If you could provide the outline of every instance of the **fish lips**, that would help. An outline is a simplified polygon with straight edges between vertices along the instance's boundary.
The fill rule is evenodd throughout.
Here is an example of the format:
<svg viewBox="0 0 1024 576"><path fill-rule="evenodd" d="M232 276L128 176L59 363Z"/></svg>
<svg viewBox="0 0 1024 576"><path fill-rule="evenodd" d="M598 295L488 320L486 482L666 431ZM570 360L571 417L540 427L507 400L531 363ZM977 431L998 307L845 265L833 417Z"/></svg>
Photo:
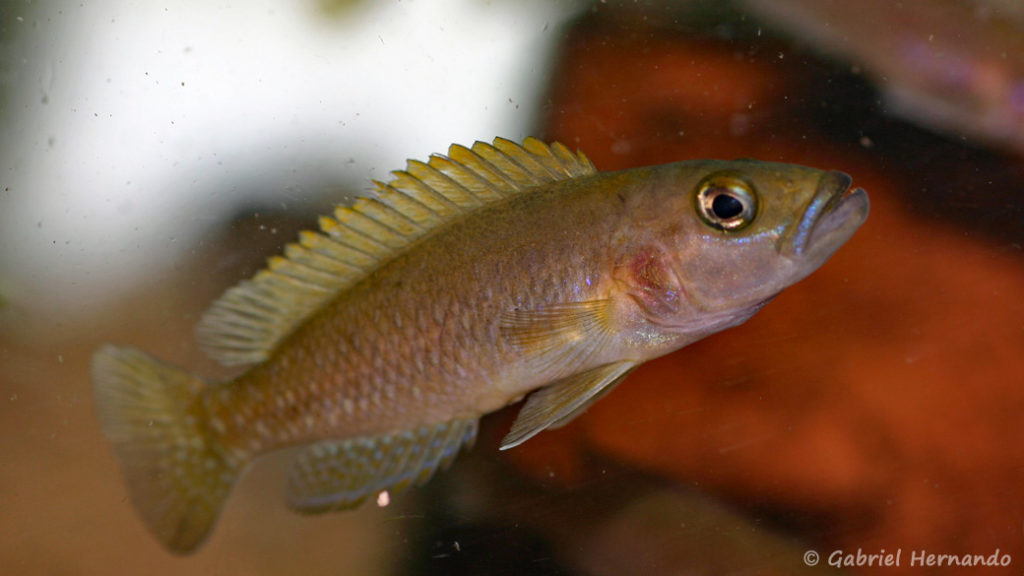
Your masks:
<svg viewBox="0 0 1024 576"><path fill-rule="evenodd" d="M849 189L852 182L850 175L837 171L828 171L821 176L813 198L790 235L784 239L781 251L784 255L796 259L809 259L817 261L824 261L852 236L867 218L869 210L869 201L866 192L861 188Z"/></svg>

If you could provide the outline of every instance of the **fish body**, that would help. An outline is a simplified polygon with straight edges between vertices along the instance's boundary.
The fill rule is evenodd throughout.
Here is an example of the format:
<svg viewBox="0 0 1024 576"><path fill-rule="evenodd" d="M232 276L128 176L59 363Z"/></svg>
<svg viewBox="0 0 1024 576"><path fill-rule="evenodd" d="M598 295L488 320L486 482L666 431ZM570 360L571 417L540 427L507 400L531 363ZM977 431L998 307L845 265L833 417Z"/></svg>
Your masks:
<svg viewBox="0 0 1024 576"><path fill-rule="evenodd" d="M197 328L203 348L225 363L253 365L231 382L209 384L134 350L105 346L94 356L93 371L100 420L123 462L132 498L152 531L174 552L188 552L204 540L238 476L256 456L290 446L306 446L293 463L288 490L289 505L304 513L352 507L381 490L396 490L425 481L474 440L478 418L529 395L502 448L514 447L546 428L566 423L625 377L637 365L746 320L777 293L816 269L853 234L867 216L867 197L842 173L753 161L694 161L599 174L583 155L529 138L521 145L500 139L410 164L387 184L378 183L378 195L321 219L321 231L305 233L261 273L225 293Z"/></svg>

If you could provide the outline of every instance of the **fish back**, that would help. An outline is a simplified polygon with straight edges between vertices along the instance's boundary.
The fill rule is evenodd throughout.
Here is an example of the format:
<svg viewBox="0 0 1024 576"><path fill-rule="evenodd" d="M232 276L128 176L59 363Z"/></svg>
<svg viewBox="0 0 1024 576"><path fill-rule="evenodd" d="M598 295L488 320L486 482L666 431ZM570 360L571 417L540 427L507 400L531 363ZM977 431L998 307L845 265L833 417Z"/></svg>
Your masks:
<svg viewBox="0 0 1024 576"><path fill-rule="evenodd" d="M486 204L550 182L595 173L593 166L582 153L573 153L560 144L547 145L535 139L528 139L521 145L499 138L492 145L478 142L470 148L453 145L446 156L434 155L426 163L410 160L405 171L397 171L389 183L376 182L377 198L361 198L351 207L338 207L332 217L320 218L320 232L303 232L298 241L285 247L285 255L271 258L266 269L224 293L202 318L196 330L200 344L209 355L226 365L251 364L267 359L280 342L315 312L384 264L448 222Z"/></svg>

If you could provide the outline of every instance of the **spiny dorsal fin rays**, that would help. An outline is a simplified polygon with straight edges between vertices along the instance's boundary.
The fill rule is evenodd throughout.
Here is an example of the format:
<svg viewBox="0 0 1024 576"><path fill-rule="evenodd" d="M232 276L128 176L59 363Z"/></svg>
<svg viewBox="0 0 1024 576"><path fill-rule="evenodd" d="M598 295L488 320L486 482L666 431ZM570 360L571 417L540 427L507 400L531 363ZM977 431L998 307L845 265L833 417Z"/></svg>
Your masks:
<svg viewBox="0 0 1024 576"><path fill-rule="evenodd" d="M465 163L461 163L446 156L435 155L430 158L428 166L464 189L469 194L476 198L483 204L503 197L491 183L486 173L475 170ZM458 147L465 151L463 156L471 159L472 152L464 148ZM453 147L451 152L455 157L457 148Z"/></svg>
<svg viewBox="0 0 1024 576"><path fill-rule="evenodd" d="M550 145L529 137L522 145L498 137L492 144L477 142L470 148L453 144L446 155L432 155L427 162L410 160L404 170L393 172L391 181L375 183L377 196L360 198L351 206L337 208L332 215L319 218L320 232L306 231L300 234L299 241L286 246L284 255L271 258L266 269L233 287L212 305L196 328L201 347L212 357L227 365L252 364L266 359L279 342L310 316L335 297L439 227L485 205L547 183L596 173L592 163L581 153L573 153L557 142Z"/></svg>
<svg viewBox="0 0 1024 576"><path fill-rule="evenodd" d="M424 186L438 192L440 197L450 206L459 207L463 209L480 206L482 202L478 197L455 180L438 170L430 164L417 161L409 161L406 174L410 177L415 178Z"/></svg>
<svg viewBox="0 0 1024 576"><path fill-rule="evenodd" d="M595 171L594 167L585 156L573 154L570 150L560 143L555 142L550 147L535 139L527 139L523 144L524 148L533 155L535 159L541 162L554 173L556 178L572 177L586 175Z"/></svg>
<svg viewBox="0 0 1024 576"><path fill-rule="evenodd" d="M362 218L373 222L382 228L389 230L396 235L396 241L393 247L403 247L409 238L421 234L424 230L406 216L396 211L376 198L364 197L358 199L351 207L339 206L334 213L334 217L339 223L348 225L350 221L354 223ZM341 240L347 239L343 234L335 238Z"/></svg>

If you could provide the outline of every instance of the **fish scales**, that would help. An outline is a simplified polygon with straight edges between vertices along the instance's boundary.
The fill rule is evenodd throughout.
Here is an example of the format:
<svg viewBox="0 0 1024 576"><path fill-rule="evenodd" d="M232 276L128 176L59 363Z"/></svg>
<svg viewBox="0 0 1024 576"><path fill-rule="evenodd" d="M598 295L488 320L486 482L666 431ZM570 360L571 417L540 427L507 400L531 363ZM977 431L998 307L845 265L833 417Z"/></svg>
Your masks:
<svg viewBox="0 0 1024 576"><path fill-rule="evenodd" d="M252 364L245 373L228 382L210 384L133 349L104 346L93 356L93 375L99 418L122 463L131 497L150 530L173 552L190 552L206 538L235 481L253 459L283 447L302 446L289 475L288 504L300 512L352 508L381 490L398 490L426 481L474 441L479 417L527 396L501 448L512 448L549 427L563 425L607 393L641 363L746 320L778 293L816 269L853 234L867 216L868 198L841 173L753 161L690 161L600 175L583 155L529 138L521 144L498 139L410 164L369 198L320 219L322 232L305 232L263 271L224 294L204 317L197 330L203 347L224 364Z"/></svg>
<svg viewBox="0 0 1024 576"><path fill-rule="evenodd" d="M436 424L460 416L471 416L495 410L532 388L573 371L573 366L561 366L556 373L527 374L525 353L505 343L495 321L502 311L518 307L535 308L570 299L598 299L608 296L609 283L585 283L586 278L600 278L609 260L605 245L578 241L575 230L565 228L564 222L587 222L588 233L610 237L624 220L618 199L580 182L566 182L547 193L529 196L511 205L477 212L421 243L371 275L364 283L341 295L284 343L275 357L237 380L210 390L207 412L228 422L227 414L242 409L279 431L272 435L276 446L261 446L259 450L341 436L372 435L404 427ZM394 400L370 404L332 427L322 408L324 397L337 399L331 406L372 396L377 391L387 391ZM223 433L222 446L245 445L250 422L238 422ZM317 423L311 430L290 424L310 413L316 413ZM420 310L430 310L422 327L414 320ZM301 402L277 401L300 393ZM366 343L358 349L350 344L356 338ZM388 310L374 321L373 310Z"/></svg>

